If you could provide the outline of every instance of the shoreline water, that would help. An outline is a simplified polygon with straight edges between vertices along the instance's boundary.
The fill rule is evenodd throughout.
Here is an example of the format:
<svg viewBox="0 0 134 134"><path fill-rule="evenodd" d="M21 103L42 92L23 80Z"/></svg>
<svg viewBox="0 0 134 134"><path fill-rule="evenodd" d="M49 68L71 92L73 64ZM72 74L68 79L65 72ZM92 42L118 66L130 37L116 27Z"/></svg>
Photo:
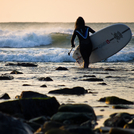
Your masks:
<svg viewBox="0 0 134 134"><path fill-rule="evenodd" d="M93 107L94 111L95 111L96 115L100 117L100 120L98 121L99 125L96 127L101 126L103 126L103 122L110 116L108 115L118 112L127 112L133 114L134 105L130 105L128 109L113 109L112 106L114 105L108 105L104 103L98 101L100 98L110 96L116 96L120 98L126 99L130 101L134 101L134 96L133 98L134 91L134 87L133 83L134 79L133 72L134 74L134 66L133 68L134 62L105 63L103 62L92 64L89 69L84 69L77 66L76 66L74 62L54 63L43 63L41 62L37 63L39 67L31 67L9 66L5 66L5 63L9 63L7 62L0 62L0 75L5 74L9 74L15 78L12 80L4 80L0 81L1 85L1 94L8 93L10 96L12 101L16 97L14 96L21 94L22 91L35 91L49 96L53 96L57 99L60 104L75 104L80 103L87 104ZM69 88L78 87L76 86L84 87L85 89L90 91L91 93L83 95L78 96L76 95L62 95L48 94L49 91L57 89L65 88ZM101 82L91 82L83 81L81 80L85 78L84 75L95 75L95 77L103 79L103 82L107 84L105 85L100 85ZM49 77L53 79L53 81L51 82L47 82L39 81L36 79L40 77ZM55 69L60 66L68 68L68 70L66 71L59 71L55 70ZM17 70L21 72L23 72L23 74L11 74L9 73L14 70ZM106 71L104 70L108 68L110 68L114 70L115 71ZM48 87L45 88L39 87L44 84ZM28 84L32 86L23 86L23 84Z"/></svg>

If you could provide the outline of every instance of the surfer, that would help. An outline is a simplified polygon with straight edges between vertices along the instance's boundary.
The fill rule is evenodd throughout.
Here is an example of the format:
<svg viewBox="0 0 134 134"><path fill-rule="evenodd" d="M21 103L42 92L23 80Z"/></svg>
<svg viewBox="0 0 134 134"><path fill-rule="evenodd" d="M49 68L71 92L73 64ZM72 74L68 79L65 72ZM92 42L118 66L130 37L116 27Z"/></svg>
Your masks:
<svg viewBox="0 0 134 134"><path fill-rule="evenodd" d="M78 18L75 23L75 29L72 36L71 43L72 47L74 48L75 46L74 41L76 37L77 36L79 40L80 50L80 52L84 61L84 68L88 68L89 64L89 58L91 54L92 48L92 44L89 36L89 32L94 33L95 33L95 31L89 27L87 26L85 26L85 22L83 18L82 17L78 17Z"/></svg>

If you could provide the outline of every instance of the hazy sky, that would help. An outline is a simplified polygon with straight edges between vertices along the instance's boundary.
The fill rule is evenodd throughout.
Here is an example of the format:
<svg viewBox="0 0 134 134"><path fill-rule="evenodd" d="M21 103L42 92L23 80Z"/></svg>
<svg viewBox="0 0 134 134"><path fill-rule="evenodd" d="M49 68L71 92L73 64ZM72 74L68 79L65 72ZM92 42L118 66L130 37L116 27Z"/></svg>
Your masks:
<svg viewBox="0 0 134 134"><path fill-rule="evenodd" d="M0 0L0 22L74 22L77 18L78 16L82 16L85 20L87 22L134 22L134 0Z"/></svg>

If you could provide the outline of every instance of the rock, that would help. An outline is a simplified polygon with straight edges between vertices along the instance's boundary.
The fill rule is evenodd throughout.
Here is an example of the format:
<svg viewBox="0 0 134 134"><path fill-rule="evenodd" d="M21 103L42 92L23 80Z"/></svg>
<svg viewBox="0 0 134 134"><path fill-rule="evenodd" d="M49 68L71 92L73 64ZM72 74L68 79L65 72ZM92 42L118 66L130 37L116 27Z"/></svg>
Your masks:
<svg viewBox="0 0 134 134"><path fill-rule="evenodd" d="M28 122L26 121L27 124L31 127L32 131L32 132L36 132L40 127L41 125L38 124L33 122Z"/></svg>
<svg viewBox="0 0 134 134"><path fill-rule="evenodd" d="M35 134L94 134L94 133L91 129L87 127L77 126L65 126L61 123L56 122L52 121L48 121L50 122L46 122L41 128L37 130Z"/></svg>
<svg viewBox="0 0 134 134"><path fill-rule="evenodd" d="M98 83L98 85L107 85L107 84L103 82L104 83Z"/></svg>
<svg viewBox="0 0 134 134"><path fill-rule="evenodd" d="M41 125L45 123L45 122L50 120L50 117L46 116L39 116L41 117L37 117L30 120L27 122L33 122Z"/></svg>
<svg viewBox="0 0 134 134"><path fill-rule="evenodd" d="M90 78L86 79L83 79L83 81L88 81L92 82L103 81L103 79L97 78Z"/></svg>
<svg viewBox="0 0 134 134"><path fill-rule="evenodd" d="M133 119L130 121L125 125L124 126L125 129L134 129L134 119Z"/></svg>
<svg viewBox="0 0 134 134"><path fill-rule="evenodd" d="M39 116L41 117L34 118L28 121L25 122L34 130L34 132L38 130L45 122L50 120L50 118L45 116Z"/></svg>
<svg viewBox="0 0 134 134"><path fill-rule="evenodd" d="M96 134L91 130L92 129L88 127L76 126L69 126L65 129L68 130L70 132L72 133L70 134Z"/></svg>
<svg viewBox="0 0 134 134"><path fill-rule="evenodd" d="M41 87L48 87L45 85L46 84L39 86Z"/></svg>
<svg viewBox="0 0 134 134"><path fill-rule="evenodd" d="M6 93L1 96L0 95L0 99L10 99L10 96Z"/></svg>
<svg viewBox="0 0 134 134"><path fill-rule="evenodd" d="M16 70L14 70L9 74L23 74L23 73Z"/></svg>
<svg viewBox="0 0 134 134"><path fill-rule="evenodd" d="M93 75L85 75L82 77L94 77L95 78L97 76Z"/></svg>
<svg viewBox="0 0 134 134"><path fill-rule="evenodd" d="M128 107L126 106L119 105L115 105L111 107L114 109L128 109Z"/></svg>
<svg viewBox="0 0 134 134"><path fill-rule="evenodd" d="M58 129L52 129L48 130L45 134L72 134L66 130ZM40 134L40 133L39 132L39 134Z"/></svg>
<svg viewBox="0 0 134 134"><path fill-rule="evenodd" d="M48 131L52 129L56 129L60 128L63 124L58 122L52 121L48 121L44 123L41 127L42 128L40 128L34 133L36 134L40 133L39 134L42 132L44 134Z"/></svg>
<svg viewBox="0 0 134 134"><path fill-rule="evenodd" d="M69 70L67 68L63 67L60 67L56 68L56 70Z"/></svg>
<svg viewBox="0 0 134 134"><path fill-rule="evenodd" d="M40 81L54 81L49 77L41 77L37 79Z"/></svg>
<svg viewBox="0 0 134 134"><path fill-rule="evenodd" d="M47 98L34 98L30 99L26 98L27 99L22 99L10 101L8 101L0 103L0 111L7 114L14 116L17 114L17 116L19 115L21 117L27 120L41 116L50 116L50 117L56 113L57 112L60 105L56 99L55 97L49 97Z"/></svg>
<svg viewBox="0 0 134 134"><path fill-rule="evenodd" d="M104 123L105 126L110 127L119 127L123 128L125 124L126 124L132 119L132 115L131 115L127 113L116 113L118 114L114 114L110 117L112 118L107 119Z"/></svg>
<svg viewBox="0 0 134 134"><path fill-rule="evenodd" d="M68 124L75 124L79 125L83 123L84 122L88 121L89 120L93 120L91 119L95 117L91 117L93 116L89 113L85 113L71 112L59 112L55 114L54 114L51 119L52 121L61 122L59 123L64 123L68 121Z"/></svg>
<svg viewBox="0 0 134 134"><path fill-rule="evenodd" d="M86 104L67 104L65 105L61 105L58 110L58 112L77 112L81 113L82 112L91 113L94 117L95 120L96 118L94 111L92 107Z"/></svg>
<svg viewBox="0 0 134 134"><path fill-rule="evenodd" d="M113 76L107 76L104 78L113 78Z"/></svg>
<svg viewBox="0 0 134 134"><path fill-rule="evenodd" d="M12 76L5 75L1 75L0 78L0 80L11 80L15 78Z"/></svg>
<svg viewBox="0 0 134 134"><path fill-rule="evenodd" d="M39 92L29 91L23 91L20 96L19 98L21 99L30 98L47 98L48 96L43 94L37 93Z"/></svg>
<svg viewBox="0 0 134 134"><path fill-rule="evenodd" d="M37 130L35 134L49 134L47 133L52 132L52 134L57 134L55 133L62 134L81 134L94 134L94 132L90 129L94 129L92 127L92 123L90 122L96 122L96 116L92 107L88 105L84 104L67 104L65 105L61 105L59 108L57 113L52 116L50 121L46 122L45 122L43 126ZM63 130L65 131L60 131Z"/></svg>
<svg viewBox="0 0 134 134"><path fill-rule="evenodd" d="M97 133L97 134L109 134L109 131L110 131L111 127L101 127L95 130L96 133L95 134ZM97 133L98 132L98 133Z"/></svg>
<svg viewBox="0 0 134 134"><path fill-rule="evenodd" d="M19 63L16 65L20 66L29 67L37 67L39 65L32 63Z"/></svg>
<svg viewBox="0 0 134 134"><path fill-rule="evenodd" d="M105 68L104 71L116 71L113 69L109 68Z"/></svg>
<svg viewBox="0 0 134 134"><path fill-rule="evenodd" d="M19 99L20 97L21 96L17 95L16 94L15 99Z"/></svg>
<svg viewBox="0 0 134 134"><path fill-rule="evenodd" d="M14 118L1 113L0 114L0 133L3 134L33 134L33 132L32 132L30 127L26 124L21 121Z"/></svg>
<svg viewBox="0 0 134 134"><path fill-rule="evenodd" d="M37 67L39 65L32 63L8 63L4 65L7 66L18 66L31 67Z"/></svg>
<svg viewBox="0 0 134 134"><path fill-rule="evenodd" d="M68 121L69 124L81 124L89 120L91 121L93 121L91 120L96 121L96 119L97 119L93 109L91 106L84 104L65 104L67 105L63 105L59 107L58 112L59 113L54 114L51 119L52 121L56 121L62 123L64 123Z"/></svg>
<svg viewBox="0 0 134 134"><path fill-rule="evenodd" d="M117 76L107 76L104 78L115 78L119 79L123 77Z"/></svg>
<svg viewBox="0 0 134 134"><path fill-rule="evenodd" d="M32 86L29 84L24 84L21 86Z"/></svg>
<svg viewBox="0 0 134 134"><path fill-rule="evenodd" d="M82 95L86 93L87 93L87 89L86 91L83 87L74 87L72 88L68 89L70 88L66 88L55 90L48 91L50 92L48 93L55 94L65 94L78 95Z"/></svg>
<svg viewBox="0 0 134 134"><path fill-rule="evenodd" d="M110 129L109 134L134 134L134 130L133 129L129 129L115 128L111 128L111 131Z"/></svg>
<svg viewBox="0 0 134 134"><path fill-rule="evenodd" d="M94 92L90 91L87 93L95 95L96 94L98 94L98 92Z"/></svg>
<svg viewBox="0 0 134 134"><path fill-rule="evenodd" d="M107 104L134 104L133 102L123 99L120 98L115 96L112 96L108 97L100 98L99 102L100 101L101 102L105 102Z"/></svg>

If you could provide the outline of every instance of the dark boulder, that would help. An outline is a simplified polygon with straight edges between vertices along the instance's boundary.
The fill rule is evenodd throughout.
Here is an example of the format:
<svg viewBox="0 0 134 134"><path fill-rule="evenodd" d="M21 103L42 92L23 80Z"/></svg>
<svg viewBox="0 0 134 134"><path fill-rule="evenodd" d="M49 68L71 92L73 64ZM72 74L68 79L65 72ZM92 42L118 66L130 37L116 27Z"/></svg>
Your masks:
<svg viewBox="0 0 134 134"><path fill-rule="evenodd" d="M72 133L70 134L96 134L92 131L94 130L90 130L92 129L88 127L76 126L69 126L65 129L70 132Z"/></svg>
<svg viewBox="0 0 134 134"><path fill-rule="evenodd" d="M54 81L49 77L41 77L37 79L40 81Z"/></svg>
<svg viewBox="0 0 134 134"><path fill-rule="evenodd" d="M114 69L110 68L105 68L104 71L116 71Z"/></svg>
<svg viewBox="0 0 134 134"><path fill-rule="evenodd" d="M39 116L41 117L34 118L28 121L25 122L32 128L34 132L38 130L44 123L50 120L51 119L47 116Z"/></svg>
<svg viewBox="0 0 134 134"><path fill-rule="evenodd" d="M134 119L131 120L125 125L124 126L125 129L134 129Z"/></svg>
<svg viewBox="0 0 134 134"><path fill-rule="evenodd" d="M69 70L67 68L63 67L60 67L56 68L56 70Z"/></svg>
<svg viewBox="0 0 134 134"><path fill-rule="evenodd" d="M95 82L99 81L103 81L103 79L99 78L90 78L86 79L83 79L83 81Z"/></svg>
<svg viewBox="0 0 134 134"><path fill-rule="evenodd" d="M76 124L78 125L79 123L79 125L85 122L90 120L91 121L96 121L96 119L97 119L94 111L92 107L86 104L68 104L64 105L61 105L59 108L57 113L53 115L51 119L52 121L56 121L61 123Z"/></svg>
<svg viewBox="0 0 134 134"><path fill-rule="evenodd" d="M67 104L65 105L61 105L58 110L58 112L81 112L92 113L95 118L95 114L94 111L92 107L86 104Z"/></svg>
<svg viewBox="0 0 134 134"><path fill-rule="evenodd" d="M53 128L49 130L45 133L34 133L37 134L73 134L71 133L66 130L60 129L56 129L54 128L53 130Z"/></svg>
<svg viewBox="0 0 134 134"><path fill-rule="evenodd" d="M95 127L92 127L92 122L96 122L96 116L92 107L86 104L68 104L64 105L61 105L59 108L57 113L52 116L50 121L45 122L44 125L43 125L37 130L35 134L69 134L93 134L95 133L91 130Z"/></svg>
<svg viewBox="0 0 134 134"><path fill-rule="evenodd" d="M94 134L94 132L88 127L77 126L71 125L72 126L67 125L67 126L61 123L52 121L48 121L50 122L47 122L40 128L34 133L37 134Z"/></svg>
<svg viewBox="0 0 134 134"><path fill-rule="evenodd" d="M47 98L48 96L47 95L36 92L32 91L23 91L20 96L19 98L21 99L30 98Z"/></svg>
<svg viewBox="0 0 134 134"><path fill-rule="evenodd" d="M46 98L34 98L30 99L26 98L27 99L22 99L10 101L8 101L0 103L0 111L16 117L20 116L20 117L25 119L28 120L36 117L43 116L50 116L50 117L57 112L60 105L56 99L55 97L48 97Z"/></svg>
<svg viewBox="0 0 134 134"><path fill-rule="evenodd" d="M44 84L39 87L48 87Z"/></svg>
<svg viewBox="0 0 134 134"><path fill-rule="evenodd" d="M0 99L10 99L10 96L6 93L4 93L1 97L0 95Z"/></svg>
<svg viewBox="0 0 134 134"><path fill-rule="evenodd" d="M98 83L98 85L108 85L106 83L102 82L103 83Z"/></svg>
<svg viewBox="0 0 134 134"><path fill-rule="evenodd" d="M82 77L91 77L95 78L97 76L93 75L85 75Z"/></svg>
<svg viewBox="0 0 134 134"><path fill-rule="evenodd" d="M37 130L35 134L36 134L40 133L39 134L42 132L44 134L48 131L52 129L59 129L62 125L63 127L63 124L58 122L52 121L48 121L46 122Z"/></svg>
<svg viewBox="0 0 134 134"><path fill-rule="evenodd" d="M29 84L28 84L24 84L21 86L33 86Z"/></svg>
<svg viewBox="0 0 134 134"><path fill-rule="evenodd" d="M39 65L32 63L8 63L4 65L7 66L17 66L30 67L37 67Z"/></svg>
<svg viewBox="0 0 134 134"><path fill-rule="evenodd" d="M70 124L68 125L74 124L79 125L89 120L92 120L94 118L90 113L86 113L72 112L59 112L55 114L54 114L51 119L52 121L61 122L59 123Z"/></svg>
<svg viewBox="0 0 134 134"><path fill-rule="evenodd" d="M0 133L3 134L33 134L33 132L32 132L30 127L26 124L22 122L21 121L14 118L1 113L0 114Z"/></svg>
<svg viewBox="0 0 134 134"><path fill-rule="evenodd" d="M48 93L55 94L65 94L78 95L82 95L86 93L87 93L87 89L86 91L83 87L74 87L72 88L66 88L55 90L48 91L50 92Z"/></svg>
<svg viewBox="0 0 134 134"><path fill-rule="evenodd" d="M118 113L111 116L111 117L104 122L104 125L108 127L119 127L123 128L125 124L126 124L132 119L132 115L131 115L128 113Z"/></svg>
<svg viewBox="0 0 134 134"><path fill-rule="evenodd" d="M108 104L134 104L133 102L127 100L114 96L109 96L111 97L107 97L101 98L99 100L100 102L104 102Z"/></svg>
<svg viewBox="0 0 134 134"><path fill-rule="evenodd" d="M16 70L14 70L9 74L23 74L23 73Z"/></svg>
<svg viewBox="0 0 134 134"><path fill-rule="evenodd" d="M129 129L115 128L111 128L111 131L110 129L109 134L134 134L134 130L133 129Z"/></svg>
<svg viewBox="0 0 134 134"><path fill-rule="evenodd" d="M0 78L0 80L11 80L15 78L13 76L5 75L1 75Z"/></svg>
<svg viewBox="0 0 134 134"><path fill-rule="evenodd" d="M122 105L115 105L111 107L114 109L128 109L129 107Z"/></svg>

